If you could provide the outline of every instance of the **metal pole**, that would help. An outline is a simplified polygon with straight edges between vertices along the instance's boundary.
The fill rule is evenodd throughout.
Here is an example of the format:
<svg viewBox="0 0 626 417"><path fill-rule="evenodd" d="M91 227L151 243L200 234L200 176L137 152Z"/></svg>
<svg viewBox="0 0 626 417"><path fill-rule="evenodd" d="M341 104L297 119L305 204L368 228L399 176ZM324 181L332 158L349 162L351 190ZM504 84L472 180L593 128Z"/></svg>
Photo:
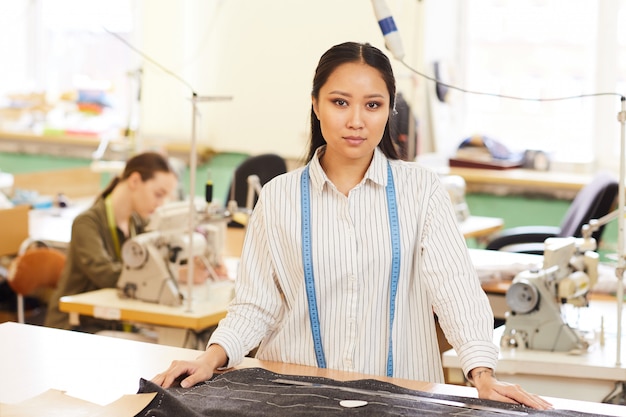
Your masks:
<svg viewBox="0 0 626 417"><path fill-rule="evenodd" d="M617 300L617 326L616 361L616 366L621 366L621 349L622 327L622 316L624 292L623 285L623 276L626 265L626 254L624 250L626 236L624 230L624 222L626 198L625 193L626 167L626 136L625 132L626 114L626 99L623 95L621 98L621 110L618 114L617 118L621 125L620 150L620 170L618 192L619 192L618 201L619 206L618 229L618 264L616 268L617 288L616 294Z"/></svg>
<svg viewBox="0 0 626 417"><path fill-rule="evenodd" d="M193 236L196 224L195 192L196 184L197 158L197 129L196 127L198 115L198 110L197 106L198 102L211 101L228 101L233 99L229 96L220 96L200 97L194 92L191 99L192 105L192 127L189 160L190 179L189 190L189 217L188 221L189 245L189 258L187 263L188 267L187 282L188 289L187 294L187 312L192 312L192 298L194 270L195 266L193 252Z"/></svg>
<svg viewBox="0 0 626 417"><path fill-rule="evenodd" d="M188 225L189 241L188 245L187 276L187 312L193 312L192 305L193 281L195 263L193 257L193 235L195 227L195 190L197 157L196 142L197 97L197 93L193 93L192 100L192 128L189 161L190 165L189 198L189 208Z"/></svg>

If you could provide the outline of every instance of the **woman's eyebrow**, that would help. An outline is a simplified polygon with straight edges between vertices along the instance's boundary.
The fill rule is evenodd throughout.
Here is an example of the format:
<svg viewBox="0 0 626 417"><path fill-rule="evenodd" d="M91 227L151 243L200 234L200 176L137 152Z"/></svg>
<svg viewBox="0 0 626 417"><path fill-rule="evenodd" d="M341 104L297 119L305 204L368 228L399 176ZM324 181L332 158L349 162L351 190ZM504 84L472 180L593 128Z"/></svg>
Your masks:
<svg viewBox="0 0 626 417"><path fill-rule="evenodd" d="M343 95L348 97L352 97L352 94L339 90L334 90L329 92L329 94L334 94ZM366 98L385 98L385 95L380 93L373 93L363 96Z"/></svg>
<svg viewBox="0 0 626 417"><path fill-rule="evenodd" d="M349 93L339 90L332 90L334 91L330 91L329 94L337 94L346 96L351 97L353 96Z"/></svg>

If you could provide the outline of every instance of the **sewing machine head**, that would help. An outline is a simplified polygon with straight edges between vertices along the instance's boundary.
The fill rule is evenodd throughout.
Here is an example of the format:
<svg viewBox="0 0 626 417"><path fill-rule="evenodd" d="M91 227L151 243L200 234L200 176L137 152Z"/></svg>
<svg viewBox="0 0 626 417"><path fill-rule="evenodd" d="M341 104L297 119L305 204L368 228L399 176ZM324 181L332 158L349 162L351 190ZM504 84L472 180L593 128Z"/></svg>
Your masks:
<svg viewBox="0 0 626 417"><path fill-rule="evenodd" d="M571 304L577 307L588 306L587 294L597 280L599 256L594 250L596 246L588 240L573 238L550 238L545 241L544 261L542 269L524 271L516 276L506 294L506 300L510 310L507 314L504 333L501 340L501 347L508 348L512 347L554 351L579 351L588 349L588 342L564 320L561 308L563 304Z"/></svg>
<svg viewBox="0 0 626 417"><path fill-rule="evenodd" d="M151 218L149 232L138 235L126 241L121 249L123 268L117 284L118 293L121 297L139 299L145 301L168 305L177 306L182 304L183 296L177 285L178 270L181 265L188 264L191 259L201 259L211 264L216 264L223 249L226 225L224 221L218 222L197 224L198 217L193 222L195 226L190 239L189 228L189 202L175 202L160 207Z"/></svg>
<svg viewBox="0 0 626 417"><path fill-rule="evenodd" d="M189 219L190 203L186 201L178 201L165 204L157 208L151 216L147 227L145 228L149 231L158 231L162 232L175 231L185 232L183 231L188 228L189 224ZM196 206L196 217L199 210ZM198 220L194 219L194 225Z"/></svg>

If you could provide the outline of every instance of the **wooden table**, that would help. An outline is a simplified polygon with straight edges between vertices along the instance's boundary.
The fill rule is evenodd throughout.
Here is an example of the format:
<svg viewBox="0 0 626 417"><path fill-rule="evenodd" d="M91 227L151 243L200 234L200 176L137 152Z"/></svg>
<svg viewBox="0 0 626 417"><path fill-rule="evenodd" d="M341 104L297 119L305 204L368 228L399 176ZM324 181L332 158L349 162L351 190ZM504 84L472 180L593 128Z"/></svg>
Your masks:
<svg viewBox="0 0 626 417"><path fill-rule="evenodd" d="M469 249L471 259L473 264L476 268L480 275L492 270L494 279L488 279L481 282L481 285L488 297L494 313L494 318L504 320L505 314L509 309L505 298L507 291L511 285L514 271L521 271L530 269L541 268L543 261L543 256L539 255L475 249ZM592 292L590 296L590 300L613 302L616 298L612 295ZM506 275L508 278L502 280L501 275Z"/></svg>
<svg viewBox="0 0 626 417"><path fill-rule="evenodd" d="M139 378L149 379L167 368L170 362L177 359L190 360L196 358L200 352L196 350L179 348L35 326L7 322L0 325L0 394L0 403L16 403L30 398L50 389L65 390L68 395L98 404L108 404L123 395L137 393ZM476 397L476 390L468 387L438 384L336 371L246 358L241 367L261 367L280 374L317 376L343 380L373 378L389 382L411 389L469 397ZM547 398L555 407L614 416L624 416L624 407L555 398Z"/></svg>
<svg viewBox="0 0 626 417"><path fill-rule="evenodd" d="M35 191L41 196L47 196L56 197L58 193L63 193L66 198L73 199L82 199L97 195L101 192L105 185L101 174L92 170L87 166L79 167L59 169L53 169L44 171L21 173L14 174L14 188L24 190Z"/></svg>
<svg viewBox="0 0 626 417"><path fill-rule="evenodd" d="M196 347L197 337L191 339L187 337L191 331L196 336L205 330L216 325L226 314L228 304L232 296L232 283L228 282L195 287L192 293L200 295L193 305L193 311L187 311L187 306L173 307L132 299L119 298L116 288L101 289L80 294L61 297L59 305L60 310L70 314L70 321L78 322L78 316L82 315L112 320L118 320L156 326L159 343L175 346L191 346ZM535 255L524 255L474 249L470 249L470 256L477 267L493 264L498 269L514 262L523 262L542 258ZM226 251L232 253L240 252L244 234L244 229L229 229L228 236L231 245ZM501 311L502 318L507 308L503 293L492 295L488 294L494 311ZM187 293L186 289L182 289L183 294ZM502 304L499 310L495 307ZM233 264L238 261L233 259Z"/></svg>
<svg viewBox="0 0 626 417"><path fill-rule="evenodd" d="M499 195L521 194L544 195L564 199L572 200L580 190L583 187L591 181L592 176L588 174L569 173L550 171L541 171L519 168L500 170L473 168L449 167L445 166L436 170L442 174L459 175L465 179L468 194L478 192Z"/></svg>
<svg viewBox="0 0 626 417"><path fill-rule="evenodd" d="M198 296L192 302L190 312L186 303L177 307L170 306L133 299L119 298L117 288L107 288L74 295L60 297L59 310L70 314L70 323L79 324L79 315L153 326L157 331L158 343L172 346L185 347L197 347L204 342L197 337L200 333L218 324L221 319L225 317L228 305L233 295L234 282L228 281L198 285L193 290L193 294ZM183 295L187 293L186 289L182 288ZM194 337L189 339L190 332Z"/></svg>
<svg viewBox="0 0 626 417"><path fill-rule="evenodd" d="M30 132L0 131L0 151L30 154L39 154L60 155L90 159L101 144L102 139L95 135L61 134L43 135ZM190 150L188 142L167 142L146 140L142 144L147 148L157 148L164 149L169 156L176 157L188 162ZM203 160L213 153L207 145L198 144L196 151L199 159ZM127 138L120 137L110 141L120 147L128 147L130 144ZM105 156L115 157L119 155L108 155L111 153L106 151Z"/></svg>
<svg viewBox="0 0 626 417"><path fill-rule="evenodd" d="M89 207L93 200L89 198L84 198L74 202L72 206L63 209L55 208L29 211L29 229L31 238L45 241L50 245L62 249L67 248L71 239L71 229L74 218ZM502 218L478 216L471 216L458 225L465 238L485 238L502 229L504 222ZM240 256L246 229L229 227L227 233L225 255L236 257Z"/></svg>
<svg viewBox="0 0 626 417"><path fill-rule="evenodd" d="M119 298L116 288L107 288L74 295L60 297L59 310L70 314L70 321L77 324L79 315L151 325L156 326L159 343L182 347L189 343L188 332L192 332L196 335L211 327L215 326L226 315L228 304L233 294L232 282L226 282L196 286L193 290L193 294L198 294L198 298L193 303L192 311L187 311L186 303L179 307L173 307L132 299ZM524 256L502 252L471 249L469 254L476 265L483 265L490 262L494 265L499 265L516 259L523 260ZM243 229L229 229L228 233L232 247L227 250L235 252L240 249L244 234ZM182 289L183 294L187 293L187 289ZM231 261L237 263L236 258ZM504 298L501 293L499 298Z"/></svg>
<svg viewBox="0 0 626 417"><path fill-rule="evenodd" d="M504 320L505 314L509 309L505 298L506 292L510 285L512 278L516 271L519 272L530 269L534 267L541 267L543 263L543 256L502 251L497 251L470 249L470 254L473 264L480 275L489 271L493 271L493 278L489 279L485 279L481 281L481 286L488 296L495 318L499 320ZM505 279L501 279L504 274Z"/></svg>
<svg viewBox="0 0 626 417"><path fill-rule="evenodd" d="M459 224L460 229L463 235L466 239L471 238L475 238L479 239L483 238L487 238L502 229L505 221L501 218L478 216L469 216L467 219Z"/></svg>
<svg viewBox="0 0 626 417"><path fill-rule="evenodd" d="M537 350L502 348L498 362L497 373L501 380L522 385L531 391L545 395L599 402L613 390L617 381L626 382L626 364L616 365L617 303L614 297L600 296L591 299L589 307L576 311L572 308L569 313L570 319L578 321L576 328L590 336L592 345L588 351L579 355L575 355L564 352L551 352ZM449 382L462 380L460 363L454 349L443 353L443 365L447 372ZM500 346L500 340L505 328L501 326L494 331L494 343ZM602 317L604 321L605 345L601 346L599 333ZM622 346L626 345L626 336L622 336ZM626 415L626 406L622 412Z"/></svg>

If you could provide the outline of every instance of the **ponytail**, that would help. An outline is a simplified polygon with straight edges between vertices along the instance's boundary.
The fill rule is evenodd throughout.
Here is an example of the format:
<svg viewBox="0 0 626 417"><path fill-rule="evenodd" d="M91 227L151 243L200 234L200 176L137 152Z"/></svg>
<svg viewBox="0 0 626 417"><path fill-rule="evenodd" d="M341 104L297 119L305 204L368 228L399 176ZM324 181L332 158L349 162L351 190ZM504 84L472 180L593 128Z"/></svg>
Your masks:
<svg viewBox="0 0 626 417"><path fill-rule="evenodd" d="M127 161L123 173L119 176L114 177L105 189L101 193L101 198L106 198L120 182L124 181L130 177L134 172L138 172L143 182L147 181L153 178L156 172L175 173L175 172L165 156L156 152L144 152L134 156Z"/></svg>
<svg viewBox="0 0 626 417"><path fill-rule="evenodd" d="M105 198L110 194L120 181L120 177L119 176L115 176L109 183L105 189L101 192L100 197Z"/></svg>

